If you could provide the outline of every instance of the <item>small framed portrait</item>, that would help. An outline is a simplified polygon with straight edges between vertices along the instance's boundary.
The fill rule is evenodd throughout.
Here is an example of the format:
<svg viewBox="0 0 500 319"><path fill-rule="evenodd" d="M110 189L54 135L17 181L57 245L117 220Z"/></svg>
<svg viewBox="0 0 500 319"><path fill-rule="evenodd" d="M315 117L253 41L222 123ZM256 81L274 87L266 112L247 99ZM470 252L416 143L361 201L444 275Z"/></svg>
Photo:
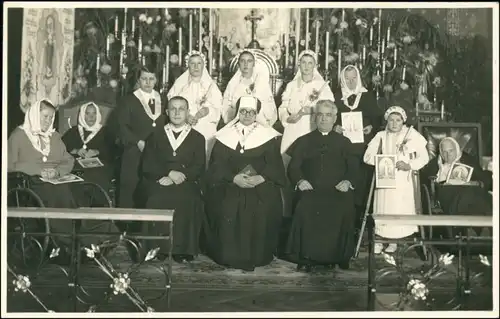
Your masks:
<svg viewBox="0 0 500 319"><path fill-rule="evenodd" d="M458 163L454 163L449 170L447 178L446 183L454 185L459 185L464 184L470 182L471 177L473 172L473 167L464 164Z"/></svg>
<svg viewBox="0 0 500 319"><path fill-rule="evenodd" d="M86 159L81 158L77 159L78 163L84 168L93 168L105 166L103 164L98 157L94 157L92 158L84 158Z"/></svg>
<svg viewBox="0 0 500 319"><path fill-rule="evenodd" d="M375 156L375 170L376 184L376 188L396 188L396 155L379 155L381 154Z"/></svg>
<svg viewBox="0 0 500 319"><path fill-rule="evenodd" d="M40 178L42 181L50 183L56 185L68 183L79 182L84 181L82 178L76 175L69 173L71 174L69 174L59 177L58 178L49 180L49 179Z"/></svg>

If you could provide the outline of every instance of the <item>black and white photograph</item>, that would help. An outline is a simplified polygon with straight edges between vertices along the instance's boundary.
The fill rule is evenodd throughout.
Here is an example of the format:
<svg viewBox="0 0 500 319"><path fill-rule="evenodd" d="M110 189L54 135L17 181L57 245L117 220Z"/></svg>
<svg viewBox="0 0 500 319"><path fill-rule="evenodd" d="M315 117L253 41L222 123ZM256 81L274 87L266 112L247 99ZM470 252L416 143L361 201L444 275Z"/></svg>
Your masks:
<svg viewBox="0 0 500 319"><path fill-rule="evenodd" d="M451 316L498 316L498 189L498 61L499 3L489 2L19 2L4 2L2 174L1 255L2 317L49 315L129 317L143 316L210 317L219 316L320 317Z"/></svg>
<svg viewBox="0 0 500 319"><path fill-rule="evenodd" d="M395 155L377 155L375 160L376 164L375 166L376 184L376 188L396 188L396 161L397 159Z"/></svg>

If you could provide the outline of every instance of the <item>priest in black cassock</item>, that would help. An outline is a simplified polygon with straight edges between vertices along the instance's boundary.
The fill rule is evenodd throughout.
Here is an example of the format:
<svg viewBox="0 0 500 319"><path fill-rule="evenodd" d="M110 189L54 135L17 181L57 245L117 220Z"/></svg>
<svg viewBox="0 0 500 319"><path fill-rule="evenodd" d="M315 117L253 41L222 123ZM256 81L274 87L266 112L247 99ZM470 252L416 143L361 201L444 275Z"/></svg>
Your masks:
<svg viewBox="0 0 500 319"><path fill-rule="evenodd" d="M188 102L184 97L174 96L169 100L167 110L169 123L153 132L146 141L142 162L140 190L146 208L163 210L168 209L175 209L174 218L173 250L174 258L177 262L192 261L199 251L199 238L203 217L203 205L201 196L200 179L205 170L206 161L205 156L205 138L198 132L186 123L189 112ZM168 233L168 223L155 223L153 230L160 233ZM162 247L164 253L168 252L168 247Z"/></svg>
<svg viewBox="0 0 500 319"><path fill-rule="evenodd" d="M332 130L337 116L337 109L333 101L327 100L317 101L315 117L318 129L297 139L288 151L291 159L288 169L288 174L291 182L299 193L299 197L294 211L291 229L286 251L293 261L297 262L299 271L304 267L308 269L316 265L337 265L343 269L347 269L354 249L354 220L355 216L354 197L354 190L356 186L354 182L359 164L355 156L352 152L352 144L349 139L337 133Z"/></svg>
<svg viewBox="0 0 500 319"><path fill-rule="evenodd" d="M374 169L363 162L363 156L368 144L375 135L381 129L383 118L383 112L378 108L377 101L374 95L363 86L362 80L359 69L353 65L348 65L342 70L340 78L340 88L335 94L335 100L338 110L338 115L333 130L349 138L353 144L353 151L359 163L355 194L355 201L357 214L356 219L357 226L359 229L364 213L370 184ZM361 140L350 134L356 126L349 123L343 123L343 114L348 113L355 115L358 111L361 115L362 121L358 129L362 129Z"/></svg>
<svg viewBox="0 0 500 319"><path fill-rule="evenodd" d="M255 122L261 107L260 101L253 96L243 96L235 103L238 116L216 134L216 141L212 154L207 176L209 193L206 202L207 213L210 226L209 254L217 263L229 267L252 272L256 267L264 266L272 262L278 246L278 237L282 219L283 207L280 189L285 185L286 177L280 153L280 146L277 138L280 134L265 123Z"/></svg>
<svg viewBox="0 0 500 319"><path fill-rule="evenodd" d="M139 182L139 176L140 162L147 138L158 127L163 127L165 124L165 115L162 110L162 106L160 94L154 88L157 82L157 77L153 70L143 67L139 70L138 79L138 88L132 94L125 96L119 106L118 115L118 122L120 139L123 145L123 150L118 193L118 207L123 208L138 208L140 205L140 201L137 195L136 189ZM130 222L126 223L120 222L119 227L130 232L135 233L139 232L141 227L139 222Z"/></svg>

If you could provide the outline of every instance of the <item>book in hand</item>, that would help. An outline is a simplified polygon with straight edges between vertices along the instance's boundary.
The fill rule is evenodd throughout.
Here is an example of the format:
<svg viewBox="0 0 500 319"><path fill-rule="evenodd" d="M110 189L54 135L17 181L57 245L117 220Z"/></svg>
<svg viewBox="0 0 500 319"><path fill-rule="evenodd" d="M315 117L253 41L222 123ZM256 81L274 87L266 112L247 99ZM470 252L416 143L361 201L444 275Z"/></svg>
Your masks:
<svg viewBox="0 0 500 319"><path fill-rule="evenodd" d="M83 179L76 175L70 173L70 174L65 175L54 179L50 179L40 178L40 180L56 185L61 184L84 181Z"/></svg>
<svg viewBox="0 0 500 319"><path fill-rule="evenodd" d="M251 177L254 176L258 175L257 171L253 168L253 166L249 164L250 165L245 166L245 168L244 168L240 171L238 175L240 174L244 174Z"/></svg>
<svg viewBox="0 0 500 319"><path fill-rule="evenodd" d="M79 164L80 164L82 168L95 168L104 166L104 165L100 160L98 157L93 157L91 158L78 158L77 160Z"/></svg>

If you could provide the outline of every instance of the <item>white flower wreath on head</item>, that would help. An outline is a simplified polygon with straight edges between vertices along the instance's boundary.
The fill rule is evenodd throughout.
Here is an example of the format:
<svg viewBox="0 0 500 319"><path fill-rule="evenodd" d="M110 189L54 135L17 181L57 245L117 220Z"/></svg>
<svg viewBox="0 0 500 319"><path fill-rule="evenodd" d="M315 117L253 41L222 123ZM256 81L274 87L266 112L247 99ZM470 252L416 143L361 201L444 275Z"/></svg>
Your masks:
<svg viewBox="0 0 500 319"><path fill-rule="evenodd" d="M189 65L189 59L194 56L198 56L202 58L204 68L206 65L206 59L205 55L201 52L194 50L190 52L185 56L185 66L188 67Z"/></svg>

